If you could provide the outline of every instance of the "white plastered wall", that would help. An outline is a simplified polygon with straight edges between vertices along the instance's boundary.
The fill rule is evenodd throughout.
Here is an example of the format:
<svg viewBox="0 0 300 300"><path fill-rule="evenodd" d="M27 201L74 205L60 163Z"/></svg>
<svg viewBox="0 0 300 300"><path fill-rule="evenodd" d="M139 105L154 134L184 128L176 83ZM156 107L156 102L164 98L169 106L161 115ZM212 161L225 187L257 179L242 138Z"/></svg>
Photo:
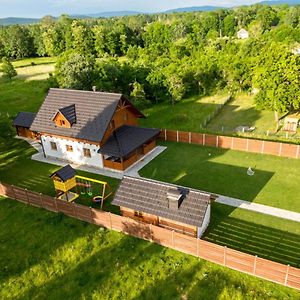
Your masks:
<svg viewBox="0 0 300 300"><path fill-rule="evenodd" d="M76 164L94 166L94 167L103 168L103 164L102 157L97 151L99 150L99 146L92 144L80 142L77 141L60 138L45 135L41 135L41 139L46 157L51 157L76 163ZM85 148L90 149L91 157L85 157L83 150ZM55 142L57 146L57 150L51 150L51 142ZM73 147L73 151L71 152L67 151L66 146L69 145Z"/></svg>
<svg viewBox="0 0 300 300"><path fill-rule="evenodd" d="M211 204L208 204L208 205L205 215L203 222L201 227L198 227L197 237L200 238L201 238L203 234L207 228L209 224L210 220L211 210Z"/></svg>

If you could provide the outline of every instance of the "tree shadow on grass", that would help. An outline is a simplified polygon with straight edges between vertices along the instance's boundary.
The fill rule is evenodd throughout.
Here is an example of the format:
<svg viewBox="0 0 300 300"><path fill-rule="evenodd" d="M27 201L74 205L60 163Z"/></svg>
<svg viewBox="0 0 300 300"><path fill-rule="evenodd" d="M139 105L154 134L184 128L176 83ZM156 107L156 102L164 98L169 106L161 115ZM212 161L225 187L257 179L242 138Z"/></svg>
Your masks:
<svg viewBox="0 0 300 300"><path fill-rule="evenodd" d="M87 232L86 227L86 223L65 217L63 215L45 211L34 207L30 207L9 199L4 198L0 200L1 204L0 217L0 225L2 229L0 235L0 242L2 246L0 249L0 281L3 282L11 277L17 277L33 266L48 260L50 256L62 246L84 236L93 231L93 229Z"/></svg>
<svg viewBox="0 0 300 300"><path fill-rule="evenodd" d="M299 268L300 266L300 255L299 251L300 247L300 235L254 223L228 216L235 209L232 207L228 207L223 205L216 204L213 211L210 225L202 238L205 240L250 254L281 263L290 265ZM226 212L222 215L217 213L217 209L221 209Z"/></svg>
<svg viewBox="0 0 300 300"><path fill-rule="evenodd" d="M136 276L141 276L142 270L139 266L153 257L157 256L164 249L158 245L150 243L124 235L118 242L103 248L97 251L76 265L71 266L60 275L56 276L43 284L43 286L37 287L33 287L24 294L15 299L31 299L35 298L42 299L89 299L94 295L99 294L99 298L105 298L109 299L114 298L125 299L129 297L121 287L124 281L128 280L128 272L136 272Z"/></svg>

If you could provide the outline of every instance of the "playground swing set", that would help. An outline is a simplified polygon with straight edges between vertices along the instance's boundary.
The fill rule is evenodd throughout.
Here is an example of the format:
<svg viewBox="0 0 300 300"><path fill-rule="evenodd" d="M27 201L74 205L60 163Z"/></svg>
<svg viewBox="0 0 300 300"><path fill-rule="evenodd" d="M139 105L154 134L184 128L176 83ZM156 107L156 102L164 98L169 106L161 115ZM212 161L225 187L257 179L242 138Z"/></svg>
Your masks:
<svg viewBox="0 0 300 300"><path fill-rule="evenodd" d="M66 166L53 173L50 177L52 178L57 198L64 201L71 202L78 198L81 195L87 195L91 197L95 195L91 200L96 203L101 203L101 209L102 209L104 201L113 193L108 183L104 181L101 181L90 178L77 175L74 169L70 165L66 165ZM74 188L76 192L72 191Z"/></svg>

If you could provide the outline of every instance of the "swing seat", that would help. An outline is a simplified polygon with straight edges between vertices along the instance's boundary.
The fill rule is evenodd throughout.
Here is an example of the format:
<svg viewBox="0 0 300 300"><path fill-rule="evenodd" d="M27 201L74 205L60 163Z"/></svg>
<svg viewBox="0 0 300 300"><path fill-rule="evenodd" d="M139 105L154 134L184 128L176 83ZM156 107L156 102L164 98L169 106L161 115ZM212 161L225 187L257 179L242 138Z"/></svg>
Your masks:
<svg viewBox="0 0 300 300"><path fill-rule="evenodd" d="M98 203L102 202L103 198L102 200L102 196L97 196L93 197L93 202Z"/></svg>

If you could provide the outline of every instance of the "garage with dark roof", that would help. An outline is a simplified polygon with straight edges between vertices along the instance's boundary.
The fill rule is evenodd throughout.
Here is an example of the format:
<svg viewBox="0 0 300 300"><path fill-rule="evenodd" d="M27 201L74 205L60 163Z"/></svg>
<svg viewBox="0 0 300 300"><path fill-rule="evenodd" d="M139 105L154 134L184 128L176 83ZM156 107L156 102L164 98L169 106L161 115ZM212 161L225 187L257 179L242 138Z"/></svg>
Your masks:
<svg viewBox="0 0 300 300"><path fill-rule="evenodd" d="M215 196L205 192L193 189L143 178L137 178L128 176L124 176L112 202L112 204L119 206L121 211L122 215L145 222L166 228L192 236L201 237L209 224L210 218L210 209L211 201L215 200Z"/></svg>
<svg viewBox="0 0 300 300"><path fill-rule="evenodd" d="M35 113L27 112L19 112L15 118L13 122L14 127L15 126L17 133L18 137L19 136L30 138L35 138L36 136L36 132L31 130L30 129L36 115Z"/></svg>

